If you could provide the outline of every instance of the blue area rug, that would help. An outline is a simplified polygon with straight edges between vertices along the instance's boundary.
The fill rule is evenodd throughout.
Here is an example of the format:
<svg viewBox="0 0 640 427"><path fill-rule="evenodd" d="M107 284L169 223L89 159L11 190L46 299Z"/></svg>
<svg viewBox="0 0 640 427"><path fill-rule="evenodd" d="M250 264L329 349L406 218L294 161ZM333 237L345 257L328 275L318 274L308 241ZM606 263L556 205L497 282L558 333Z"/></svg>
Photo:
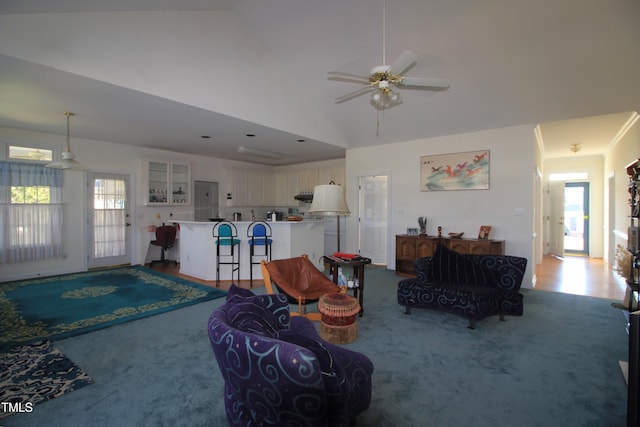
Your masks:
<svg viewBox="0 0 640 427"><path fill-rule="evenodd" d="M43 339L61 339L173 310L226 295L225 291L201 285L179 278L163 274L141 266L125 267L12 282L0 284L0 351L5 351L13 346Z"/></svg>
<svg viewBox="0 0 640 427"><path fill-rule="evenodd" d="M16 413L32 413L34 405L57 397L93 383L95 381L63 354L48 340L44 340L28 345L15 347L5 353L0 353L0 402L4 402L0 410L0 418Z"/></svg>

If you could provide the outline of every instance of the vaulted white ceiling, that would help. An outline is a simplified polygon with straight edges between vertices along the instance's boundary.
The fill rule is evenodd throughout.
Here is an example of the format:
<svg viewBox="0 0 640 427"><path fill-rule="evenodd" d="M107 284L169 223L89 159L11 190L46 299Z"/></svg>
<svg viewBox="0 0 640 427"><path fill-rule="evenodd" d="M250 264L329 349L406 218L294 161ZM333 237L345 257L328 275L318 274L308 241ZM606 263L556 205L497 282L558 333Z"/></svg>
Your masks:
<svg viewBox="0 0 640 427"><path fill-rule="evenodd" d="M380 113L370 106L367 94L337 105L334 99L360 87L355 84L327 80L327 72L335 70L366 75L373 66L382 65L382 0L242 0L90 0L34 1L4 0L0 3L0 126L63 134L66 130L63 111L74 111L73 134L80 137L274 165L343 157L344 149L525 124L538 125L546 157L570 156L569 145L581 143L580 155L601 154L640 107L640 48L640 3L634 0L561 0L484 0L386 0L386 63L408 49L420 55L407 76L448 78L451 86L447 91L402 90L403 104ZM241 144L282 154L281 158L255 158L236 151Z"/></svg>

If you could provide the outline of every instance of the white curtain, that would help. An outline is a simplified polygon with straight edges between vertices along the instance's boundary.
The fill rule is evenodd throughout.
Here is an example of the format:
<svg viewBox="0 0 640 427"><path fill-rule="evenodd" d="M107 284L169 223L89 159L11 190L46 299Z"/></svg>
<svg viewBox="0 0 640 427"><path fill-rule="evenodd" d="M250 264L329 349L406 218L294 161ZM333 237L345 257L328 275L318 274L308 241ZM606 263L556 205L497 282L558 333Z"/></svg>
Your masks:
<svg viewBox="0 0 640 427"><path fill-rule="evenodd" d="M123 179L96 178L94 181L94 204L93 216L94 238L94 258L115 257L126 255L126 183Z"/></svg>
<svg viewBox="0 0 640 427"><path fill-rule="evenodd" d="M40 260L56 257L63 255L62 235L63 213L63 206L59 204L1 204L0 209L0 224L4 224L0 232L0 262L7 263Z"/></svg>
<svg viewBox="0 0 640 427"><path fill-rule="evenodd" d="M117 256L121 256L126 253L125 242L125 210L94 210L94 238L95 242L94 249L94 257L97 258Z"/></svg>
<svg viewBox="0 0 640 427"><path fill-rule="evenodd" d="M4 161L0 161L0 198L5 202L0 204L0 262L7 263L41 260L56 257L63 255L62 233L63 221L63 206L61 202L62 171L47 168L43 165L36 164ZM50 187L50 203L44 204L18 203L12 204L10 195L12 186L43 186Z"/></svg>

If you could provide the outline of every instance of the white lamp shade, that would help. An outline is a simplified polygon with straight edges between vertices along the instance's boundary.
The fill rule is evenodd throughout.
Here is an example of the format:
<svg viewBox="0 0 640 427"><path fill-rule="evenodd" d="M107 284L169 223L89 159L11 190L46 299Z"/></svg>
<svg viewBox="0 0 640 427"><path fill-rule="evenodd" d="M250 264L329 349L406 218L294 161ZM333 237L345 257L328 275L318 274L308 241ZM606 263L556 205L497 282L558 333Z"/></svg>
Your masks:
<svg viewBox="0 0 640 427"><path fill-rule="evenodd" d="M62 159L58 161L55 161L47 165L45 167L56 169L70 170L79 171L84 171L88 168L75 160L74 154L69 151L61 152Z"/></svg>
<svg viewBox="0 0 640 427"><path fill-rule="evenodd" d="M344 190L341 186L330 184L328 185L319 185L314 187L313 198L309 213L317 215L326 216L348 215L350 212L345 199Z"/></svg>

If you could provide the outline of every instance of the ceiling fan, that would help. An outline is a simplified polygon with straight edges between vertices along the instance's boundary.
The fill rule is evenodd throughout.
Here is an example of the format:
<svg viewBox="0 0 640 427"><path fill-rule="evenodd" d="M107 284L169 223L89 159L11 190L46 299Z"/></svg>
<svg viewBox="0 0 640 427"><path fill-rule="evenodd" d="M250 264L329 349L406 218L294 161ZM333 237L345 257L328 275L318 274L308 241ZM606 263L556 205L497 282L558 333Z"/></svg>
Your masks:
<svg viewBox="0 0 640 427"><path fill-rule="evenodd" d="M364 84L364 87L340 97L336 99L335 103L341 103L367 93L371 93L371 104L378 110L384 110L402 103L398 88L403 87L410 89L437 90L445 90L450 87L447 79L403 76L405 72L417 61L418 55L410 51L405 51L390 65L381 65L371 68L369 76L365 76L337 71L329 72L328 80L334 80ZM386 64L385 41L386 0L383 0L383 24L382 63Z"/></svg>

